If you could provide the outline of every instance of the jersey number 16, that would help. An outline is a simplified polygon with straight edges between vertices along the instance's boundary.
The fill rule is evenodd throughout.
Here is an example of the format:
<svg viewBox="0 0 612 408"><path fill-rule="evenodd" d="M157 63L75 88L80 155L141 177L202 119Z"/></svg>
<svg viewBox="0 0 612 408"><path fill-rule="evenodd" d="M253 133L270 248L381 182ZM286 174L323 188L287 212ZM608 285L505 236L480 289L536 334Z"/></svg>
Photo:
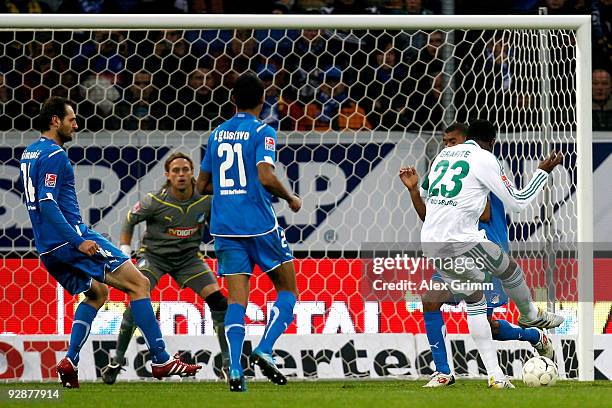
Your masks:
<svg viewBox="0 0 612 408"><path fill-rule="evenodd" d="M21 169L23 180L24 190L27 203L35 203L36 200L35 195L35 188L32 182L32 180L29 174L30 167L30 163L21 163Z"/></svg>

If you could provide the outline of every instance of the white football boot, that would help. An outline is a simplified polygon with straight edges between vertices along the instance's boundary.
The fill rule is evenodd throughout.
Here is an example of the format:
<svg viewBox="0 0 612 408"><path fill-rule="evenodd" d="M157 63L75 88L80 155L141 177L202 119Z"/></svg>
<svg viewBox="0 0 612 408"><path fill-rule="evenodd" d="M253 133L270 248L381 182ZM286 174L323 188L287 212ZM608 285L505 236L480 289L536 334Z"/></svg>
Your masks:
<svg viewBox="0 0 612 408"><path fill-rule="evenodd" d="M548 329L557 327L561 325L564 321L564 317L544 310L538 307L538 313L536 318L532 320L527 319L527 317L523 315L520 316L518 320L518 325L523 328L532 327L536 327L542 329Z"/></svg>
<svg viewBox="0 0 612 408"><path fill-rule="evenodd" d="M554 361L554 350L551 339L542 331L540 330L540 338L539 342L534 345L535 349L540 356L546 357Z"/></svg>
<svg viewBox="0 0 612 408"><path fill-rule="evenodd" d="M422 387L425 388L431 388L451 386L455 383L455 378L453 374L445 374L437 371L432 374L429 382Z"/></svg>
<svg viewBox="0 0 612 408"><path fill-rule="evenodd" d="M516 387L505 377L499 379L495 379L492 375L488 380L488 388L495 389L502 389L506 388L509 389L513 389Z"/></svg>

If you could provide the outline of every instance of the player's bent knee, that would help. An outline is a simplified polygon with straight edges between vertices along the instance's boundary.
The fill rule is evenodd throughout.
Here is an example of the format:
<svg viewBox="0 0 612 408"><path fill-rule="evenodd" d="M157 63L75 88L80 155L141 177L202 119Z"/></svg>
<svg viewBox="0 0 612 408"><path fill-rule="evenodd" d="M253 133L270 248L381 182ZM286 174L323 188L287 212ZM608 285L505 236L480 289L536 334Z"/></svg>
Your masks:
<svg viewBox="0 0 612 408"><path fill-rule="evenodd" d="M151 285L149 279L135 267L130 263L126 263L116 271L119 273L112 277L113 286L125 292L131 299L137 299L149 297Z"/></svg>
<svg viewBox="0 0 612 408"><path fill-rule="evenodd" d="M514 259L510 258L510 261L508 266L505 271L502 272L498 277L502 280L511 277L514 273L515 271L518 267L518 265Z"/></svg>
<svg viewBox="0 0 612 408"><path fill-rule="evenodd" d="M134 289L135 292L143 292L147 295L150 293L151 289L151 283L149 279L143 274L139 271L138 270L134 277L136 287Z"/></svg>
<svg viewBox="0 0 612 408"><path fill-rule="evenodd" d="M97 308L98 309L102 307L106 302L108 300L109 294L108 286L104 284L94 280L92 284L90 289L83 294L85 294L87 303Z"/></svg>

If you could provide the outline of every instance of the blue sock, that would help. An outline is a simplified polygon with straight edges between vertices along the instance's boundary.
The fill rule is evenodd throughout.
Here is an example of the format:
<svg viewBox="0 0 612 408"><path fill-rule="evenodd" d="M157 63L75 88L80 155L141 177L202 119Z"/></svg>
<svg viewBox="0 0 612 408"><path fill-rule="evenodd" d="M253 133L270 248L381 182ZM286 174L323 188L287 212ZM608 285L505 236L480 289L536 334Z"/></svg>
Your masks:
<svg viewBox="0 0 612 408"><path fill-rule="evenodd" d="M151 354L152 363L164 363L170 359L170 355L166 352L163 338L149 298L130 301L133 319L135 323L141 331Z"/></svg>
<svg viewBox="0 0 612 408"><path fill-rule="evenodd" d="M293 310L296 302L296 298L293 293L286 291L280 291L278 294L277 299L271 311L269 320L264 332L264 334L257 348L262 352L270 354L272 353L272 348L275 342L291 323L294 318Z"/></svg>
<svg viewBox="0 0 612 408"><path fill-rule="evenodd" d="M72 361L74 365L78 365L79 359L79 353L89 334L90 333L91 325L97 314L97 309L90 305L82 301L78 306L75 312L71 333L69 348L66 356Z"/></svg>
<svg viewBox="0 0 612 408"><path fill-rule="evenodd" d="M243 369L241 362L242 349L245 335L245 318L246 308L239 304L235 303L232 303L228 305L225 317L225 332L229 350L230 362L230 370L238 370L242 375Z"/></svg>
<svg viewBox="0 0 612 408"><path fill-rule="evenodd" d="M498 333L493 335L494 340L504 341L513 340L518 340L527 341L534 345L540 340L540 333L538 329L532 328L528 328L524 329L520 327L514 325L505 320L495 320L499 323L499 328Z"/></svg>
<svg viewBox="0 0 612 408"><path fill-rule="evenodd" d="M447 352L445 344L445 341L442 329L444 325L444 322L441 311L435 311L433 312L424 312L424 319L426 332L436 369L438 371L445 374L450 374L450 370L447 359Z"/></svg>

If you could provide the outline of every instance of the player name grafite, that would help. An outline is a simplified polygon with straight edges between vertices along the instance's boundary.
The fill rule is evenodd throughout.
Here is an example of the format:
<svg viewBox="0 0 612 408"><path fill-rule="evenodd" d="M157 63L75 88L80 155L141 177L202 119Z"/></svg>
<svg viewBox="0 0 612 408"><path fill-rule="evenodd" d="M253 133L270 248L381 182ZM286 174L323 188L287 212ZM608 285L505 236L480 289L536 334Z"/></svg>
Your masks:
<svg viewBox="0 0 612 408"><path fill-rule="evenodd" d="M471 151L465 150L443 150L438 156L438 157L443 158L467 158L471 155Z"/></svg>
<svg viewBox="0 0 612 408"><path fill-rule="evenodd" d="M248 140L250 137L250 132L246 131L231 131L221 130L215 134L214 140L221 142L224 140Z"/></svg>

